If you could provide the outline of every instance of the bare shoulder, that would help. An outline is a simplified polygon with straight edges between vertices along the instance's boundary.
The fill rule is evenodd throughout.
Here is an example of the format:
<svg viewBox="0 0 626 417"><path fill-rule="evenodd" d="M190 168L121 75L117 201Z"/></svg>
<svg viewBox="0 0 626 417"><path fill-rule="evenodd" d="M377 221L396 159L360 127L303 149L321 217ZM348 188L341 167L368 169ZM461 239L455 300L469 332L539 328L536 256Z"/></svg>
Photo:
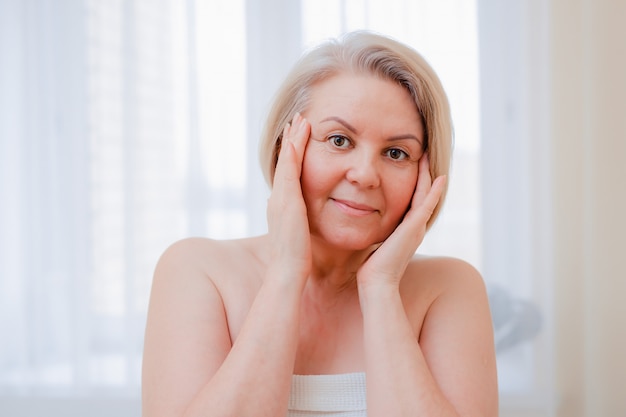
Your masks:
<svg viewBox="0 0 626 417"><path fill-rule="evenodd" d="M405 296L405 303L412 304L411 299L427 308L439 298L457 295L467 297L473 294L481 298L486 294L485 285L481 275L475 267L463 260L450 257L435 257L416 255L408 266L402 282L402 291Z"/></svg>
<svg viewBox="0 0 626 417"><path fill-rule="evenodd" d="M482 410L480 415L497 415L497 377L492 323L486 288L480 273L470 264L459 259L434 257L416 257L411 263L403 280L405 307L412 323L425 359L433 375L448 398L453 398L459 401L455 404L461 415L478 415L475 410Z"/></svg>
<svg viewBox="0 0 626 417"><path fill-rule="evenodd" d="M416 255L409 264L408 270L409 276L418 276L426 279L431 278L440 281L451 281L450 283L460 284L464 281L474 281L478 280L482 282L482 278L476 268L466 261L457 258L449 257Z"/></svg>
<svg viewBox="0 0 626 417"><path fill-rule="evenodd" d="M175 242L166 249L162 255L157 266L175 264L180 266L185 265L199 267L203 265L224 259L224 256L229 256L238 245L235 241L217 240L206 238L192 237L194 238L186 238Z"/></svg>
<svg viewBox="0 0 626 417"><path fill-rule="evenodd" d="M260 255L257 251L259 238L251 238L231 240L217 240L205 238L187 238L178 241L169 246L160 257L156 268L155 277L166 276L175 279L188 276L201 275L207 277L216 285L221 286L230 278L243 276L236 271L243 265L249 265L251 270L260 260Z"/></svg>
<svg viewBox="0 0 626 417"><path fill-rule="evenodd" d="M261 285L266 266L265 245L265 236L249 238L230 240L216 240L204 238L188 238L176 242L166 249L157 264L153 282L153 295L159 293L164 294L171 299L178 298L177 303L189 310L196 309L203 312L210 305L219 307L224 312L230 334L234 340Z"/></svg>
<svg viewBox="0 0 626 417"><path fill-rule="evenodd" d="M482 338L488 348L492 347L493 339L491 317L486 287L481 274L469 263L459 259L447 257L434 257L416 256L409 265L402 281L401 293L406 312L414 328L415 334L426 351L442 351L442 343L446 345L459 337L458 342L464 341L459 336L464 335L466 342L471 337Z"/></svg>
<svg viewBox="0 0 626 417"><path fill-rule="evenodd" d="M167 248L160 258L155 269L145 334L142 379L144 404L151 409L145 414L164 415L181 415L185 406L221 365L230 351L234 339L256 291L255 277L258 277L258 240L254 238L228 241L222 241L200 238L190 238L176 242Z"/></svg>

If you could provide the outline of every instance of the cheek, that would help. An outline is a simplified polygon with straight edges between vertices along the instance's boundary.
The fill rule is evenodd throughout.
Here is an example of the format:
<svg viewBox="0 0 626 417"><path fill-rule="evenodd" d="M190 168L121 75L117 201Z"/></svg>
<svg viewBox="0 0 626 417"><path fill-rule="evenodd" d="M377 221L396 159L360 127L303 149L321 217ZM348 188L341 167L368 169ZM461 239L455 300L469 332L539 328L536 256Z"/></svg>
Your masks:
<svg viewBox="0 0 626 417"><path fill-rule="evenodd" d="M393 206L393 213L400 219L409 210L417 182L417 171L414 174L402 176L399 178L395 178L390 184L389 200Z"/></svg>
<svg viewBox="0 0 626 417"><path fill-rule="evenodd" d="M329 165L321 161L316 152L307 148L307 151L304 156L301 175L301 183L304 200L309 201L314 196L318 194L322 191L327 180L327 170L323 169L324 165Z"/></svg>

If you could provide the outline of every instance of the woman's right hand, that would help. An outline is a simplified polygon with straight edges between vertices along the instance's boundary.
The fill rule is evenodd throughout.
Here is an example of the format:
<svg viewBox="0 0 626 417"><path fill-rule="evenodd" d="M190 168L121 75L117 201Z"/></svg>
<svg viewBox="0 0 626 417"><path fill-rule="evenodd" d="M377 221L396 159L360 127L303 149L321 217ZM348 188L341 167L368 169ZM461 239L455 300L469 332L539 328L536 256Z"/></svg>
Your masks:
<svg viewBox="0 0 626 417"><path fill-rule="evenodd" d="M272 248L272 262L277 269L270 267L271 275L284 277L290 281L297 277L303 284L310 272L312 259L307 209L303 198L300 180L304 155L311 129L310 124L297 112L292 121L285 126L274 177L272 190L268 203L267 214L269 235Z"/></svg>
<svg viewBox="0 0 626 417"><path fill-rule="evenodd" d="M239 261L240 246L208 240L186 240L167 250L156 269L150 304L144 355L143 380L144 414L151 417L182 416L188 417L238 415L253 416L286 414L299 338L301 294L311 267L311 249L306 206L303 199L300 178L305 148L310 134L310 125L297 114L285 129L268 208L269 244L272 255L260 287L255 277L264 271L242 272L242 267L231 264ZM245 260L259 254L256 246L253 254L246 255ZM228 301L226 293L239 296ZM244 319L239 314L249 307ZM230 277L233 272L243 276ZM232 311L233 323L227 313Z"/></svg>

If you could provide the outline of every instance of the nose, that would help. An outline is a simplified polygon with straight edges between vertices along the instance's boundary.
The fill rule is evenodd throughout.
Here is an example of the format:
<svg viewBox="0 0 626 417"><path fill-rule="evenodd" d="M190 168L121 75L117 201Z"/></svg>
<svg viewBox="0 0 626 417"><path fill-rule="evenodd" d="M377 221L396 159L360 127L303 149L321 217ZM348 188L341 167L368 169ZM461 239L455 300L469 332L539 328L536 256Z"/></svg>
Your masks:
<svg viewBox="0 0 626 417"><path fill-rule="evenodd" d="M363 188L377 188L380 184L380 177L379 172L378 159L374 153L362 149L360 152L354 150L351 156L346 174L346 179L353 184Z"/></svg>

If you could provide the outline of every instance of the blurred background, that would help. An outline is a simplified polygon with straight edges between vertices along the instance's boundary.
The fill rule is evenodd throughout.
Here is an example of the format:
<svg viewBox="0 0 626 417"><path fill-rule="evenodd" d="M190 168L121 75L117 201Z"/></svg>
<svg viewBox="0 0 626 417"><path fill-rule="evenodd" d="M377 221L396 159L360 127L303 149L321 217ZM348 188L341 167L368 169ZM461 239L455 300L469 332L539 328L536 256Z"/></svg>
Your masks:
<svg viewBox="0 0 626 417"><path fill-rule="evenodd" d="M0 416L139 416L142 343L152 272L160 254L175 240L189 236L234 238L264 233L267 190L257 163L257 139L273 93L292 64L304 50L324 39L354 29L371 29L396 38L419 50L439 74L450 98L455 126L455 150L449 197L441 216L419 251L463 258L479 268L488 286L496 336L502 417L626 416L626 270L624 262L626 227L626 26L626 2L617 0L0 0Z"/></svg>

